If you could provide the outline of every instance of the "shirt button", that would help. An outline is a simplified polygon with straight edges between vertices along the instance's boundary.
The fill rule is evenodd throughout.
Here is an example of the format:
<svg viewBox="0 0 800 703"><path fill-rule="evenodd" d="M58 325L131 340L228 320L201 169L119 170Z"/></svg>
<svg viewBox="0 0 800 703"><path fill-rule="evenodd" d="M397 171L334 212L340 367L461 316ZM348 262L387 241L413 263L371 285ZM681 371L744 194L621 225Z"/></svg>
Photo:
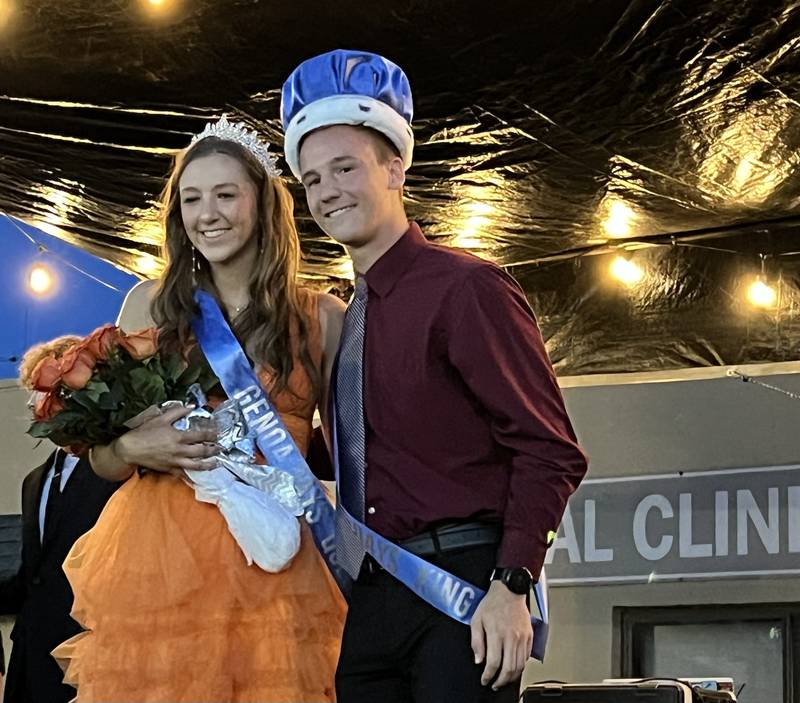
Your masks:
<svg viewBox="0 0 800 703"><path fill-rule="evenodd" d="M372 515L376 513L376 510L374 506L370 506L367 510L368 514Z"/></svg>

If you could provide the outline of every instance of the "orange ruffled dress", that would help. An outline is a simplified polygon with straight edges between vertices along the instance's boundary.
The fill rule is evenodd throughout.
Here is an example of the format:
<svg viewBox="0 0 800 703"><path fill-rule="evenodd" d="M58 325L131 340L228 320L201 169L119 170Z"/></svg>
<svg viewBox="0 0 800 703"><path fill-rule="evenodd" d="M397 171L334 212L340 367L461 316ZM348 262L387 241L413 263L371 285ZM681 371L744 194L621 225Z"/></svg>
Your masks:
<svg viewBox="0 0 800 703"><path fill-rule="evenodd" d="M75 594L72 616L87 630L59 646L53 653L65 669L65 681L78 689L77 701L89 703L191 702L312 703L335 700L334 678L346 606L304 523L300 550L288 568L274 575L247 564L217 507L195 500L193 489L171 474L135 474L113 496L93 529L76 542L63 566ZM296 354L288 389L271 398L301 452L307 452L316 402L309 377ZM317 365L321 357L316 296L308 296L309 348ZM273 384L273 378L266 372L258 374L267 391Z"/></svg>

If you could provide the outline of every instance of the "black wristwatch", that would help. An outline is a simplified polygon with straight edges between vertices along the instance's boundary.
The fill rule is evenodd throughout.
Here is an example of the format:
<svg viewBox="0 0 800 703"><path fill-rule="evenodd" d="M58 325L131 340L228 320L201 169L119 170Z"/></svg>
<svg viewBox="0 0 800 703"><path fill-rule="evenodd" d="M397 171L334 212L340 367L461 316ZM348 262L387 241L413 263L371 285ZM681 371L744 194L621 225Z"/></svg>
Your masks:
<svg viewBox="0 0 800 703"><path fill-rule="evenodd" d="M515 568L504 568L498 567L493 570L490 581L500 581L513 593L519 595L527 595L533 584L533 578L529 570L523 567Z"/></svg>

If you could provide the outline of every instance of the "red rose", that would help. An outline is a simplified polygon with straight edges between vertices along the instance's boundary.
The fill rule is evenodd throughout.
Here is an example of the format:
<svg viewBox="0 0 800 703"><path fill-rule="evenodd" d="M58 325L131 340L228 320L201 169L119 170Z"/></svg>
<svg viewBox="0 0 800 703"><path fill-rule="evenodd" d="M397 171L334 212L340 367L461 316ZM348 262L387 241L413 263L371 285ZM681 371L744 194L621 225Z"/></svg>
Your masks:
<svg viewBox="0 0 800 703"><path fill-rule="evenodd" d="M108 357L109 351L116 347L119 341L120 333L117 327L111 324L107 324L97 329L82 342L81 346L87 350L99 361L105 361Z"/></svg>
<svg viewBox="0 0 800 703"><path fill-rule="evenodd" d="M51 419L62 410L64 409L64 401L54 393L43 393L36 401L34 408L34 419L38 421L46 421Z"/></svg>
<svg viewBox="0 0 800 703"><path fill-rule="evenodd" d="M61 382L73 390L79 390L84 388L92 377L94 368L97 360L90 352L81 345L68 349L62 356L60 360L61 374Z"/></svg>
<svg viewBox="0 0 800 703"><path fill-rule="evenodd" d="M127 351L133 359L142 360L154 356L157 350L158 329L154 328L148 328L138 332L129 334L121 334L119 340L119 345Z"/></svg>
<svg viewBox="0 0 800 703"><path fill-rule="evenodd" d="M61 380L62 374L60 363L52 353L40 360L34 368L30 378L31 387L37 391L48 392L56 388Z"/></svg>

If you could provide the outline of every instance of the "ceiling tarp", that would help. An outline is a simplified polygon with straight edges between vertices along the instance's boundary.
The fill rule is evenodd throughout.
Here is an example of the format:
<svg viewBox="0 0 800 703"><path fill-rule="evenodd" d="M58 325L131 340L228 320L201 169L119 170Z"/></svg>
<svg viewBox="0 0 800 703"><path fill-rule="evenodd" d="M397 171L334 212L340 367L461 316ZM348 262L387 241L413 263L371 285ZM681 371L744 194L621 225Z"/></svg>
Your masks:
<svg viewBox="0 0 800 703"><path fill-rule="evenodd" d="M252 125L280 148L279 87L294 65L310 55L340 46L381 52L407 69L415 95L417 149L406 187L408 210L434 241L471 250L508 268L522 283L540 322L560 375L653 370L800 359L797 237L800 145L800 3L787 0L542 0L527 2L456 0L398 0L388 3L239 0L0 0L0 91L0 209L33 222L54 224L68 240L144 275L156 272L160 238L155 206L172 153L223 111ZM308 217L301 190L293 185L305 256L304 275L345 293L351 271L344 251L329 242ZM759 274L777 292L775 301L759 309L746 300L747 288ZM625 286L608 274L617 255L638 268L640 281Z"/></svg>

